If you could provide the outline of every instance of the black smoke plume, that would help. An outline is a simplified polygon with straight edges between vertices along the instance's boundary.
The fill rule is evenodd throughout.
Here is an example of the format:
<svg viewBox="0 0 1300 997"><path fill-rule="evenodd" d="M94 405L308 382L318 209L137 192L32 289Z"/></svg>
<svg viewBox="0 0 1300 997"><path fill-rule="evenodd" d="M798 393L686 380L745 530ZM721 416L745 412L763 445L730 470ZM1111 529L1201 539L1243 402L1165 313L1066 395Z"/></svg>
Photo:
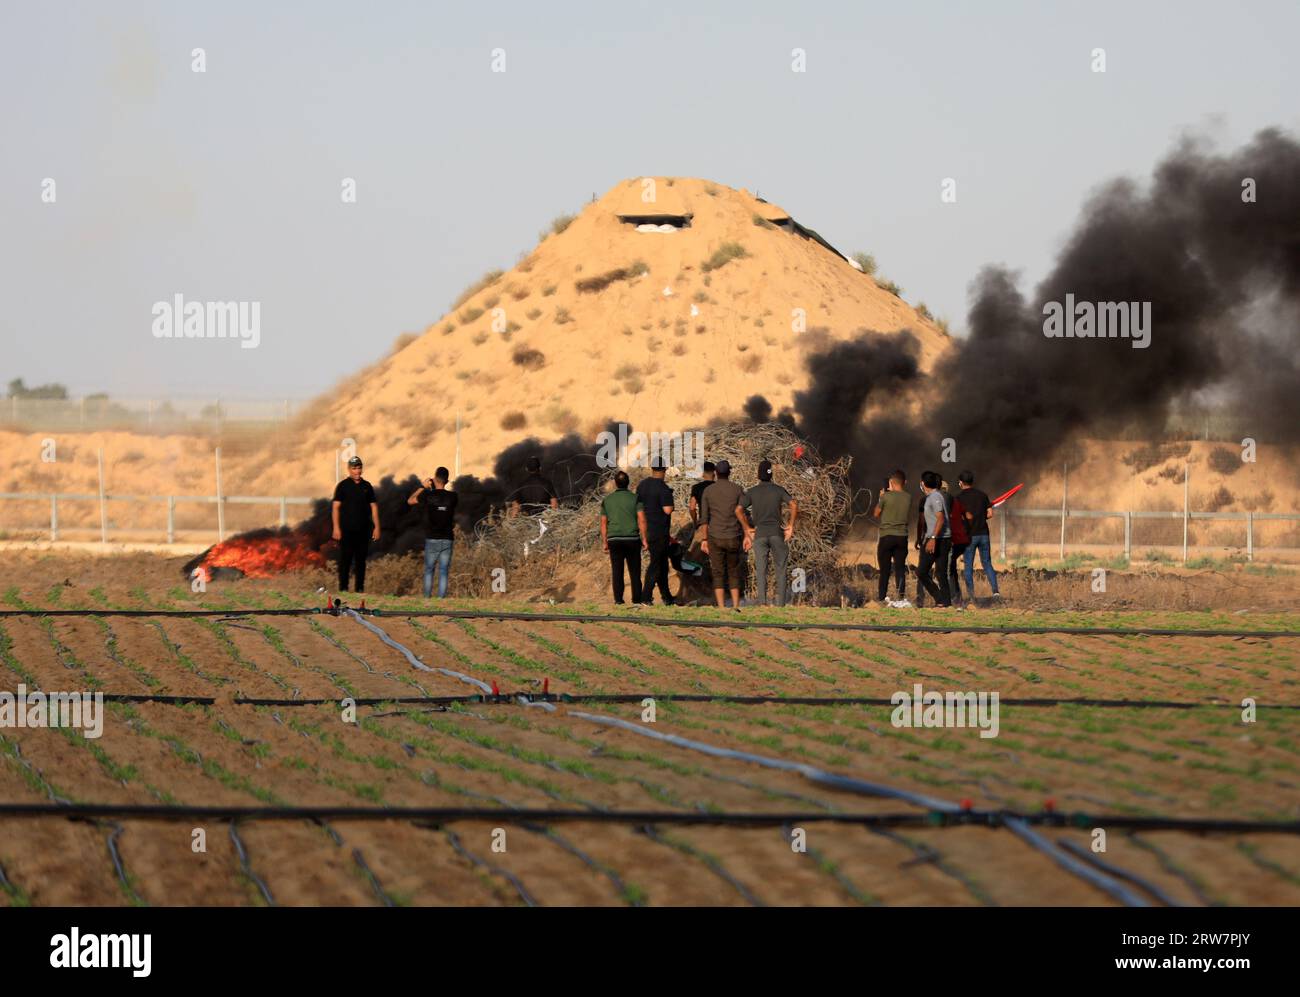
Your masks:
<svg viewBox="0 0 1300 997"><path fill-rule="evenodd" d="M1170 413L1191 402L1248 412L1254 438L1274 442L1300 439L1300 146L1292 136L1270 129L1230 155L1217 155L1189 139L1158 165L1146 190L1129 180L1114 180L1092 195L1053 269L1029 298L1018 289L1015 274L1002 266L988 266L973 281L968 333L928 376L919 373L910 335L862 332L855 341L833 345L809 357L810 387L796 396L794 412L800 431L828 457L851 454L857 482L869 485L894 466L939 469L942 440L955 440L958 465L1011 482L1044 465L1076 436L1136 431L1161 439ZM1078 302L1151 302L1151 339L1148 348L1135 350L1130 339L1047 338L1044 334L1044 304L1064 301L1068 293ZM1254 181L1256 200L1242 199L1246 179Z"/></svg>

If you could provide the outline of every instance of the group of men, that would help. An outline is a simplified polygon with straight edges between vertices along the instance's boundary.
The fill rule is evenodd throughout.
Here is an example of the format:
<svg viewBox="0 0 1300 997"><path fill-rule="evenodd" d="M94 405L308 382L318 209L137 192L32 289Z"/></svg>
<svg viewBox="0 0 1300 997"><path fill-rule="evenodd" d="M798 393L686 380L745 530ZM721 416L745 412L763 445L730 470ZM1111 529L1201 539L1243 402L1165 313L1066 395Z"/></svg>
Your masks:
<svg viewBox="0 0 1300 997"><path fill-rule="evenodd" d="M966 600L974 602L974 558L978 553L994 599L1000 598L997 575L992 563L989 521L996 513L987 494L975 486L974 474L967 469L958 475L959 491L953 496L937 472L925 471L921 477L921 504L916 523L916 547L920 551L917 575L916 605L922 607L926 593L940 608L963 603L957 562L963 559ZM877 553L879 568L878 600L887 605L909 606L905 592L907 546L913 497L906 490L906 473L895 469L882 490L873 513L880 523ZM891 574L894 578L898 599L892 603L887 597Z"/></svg>
<svg viewBox="0 0 1300 997"><path fill-rule="evenodd" d="M672 535L675 495L666 481L666 462L655 457L649 474L632 492L626 470L615 473L614 486L601 502L600 530L603 547L610 559L614 603L624 604L625 578L630 578L632 604L652 605L656 587L665 606L675 603L669 587L669 565L683 572L683 553L695 537L708 558L717 607L741 608L741 553L753 551L758 602L767 605L769 567L774 577L775 604L783 607L787 602L789 546L800 511L796 499L773 479L773 464L765 459L757 467L758 482L747 490L732 481L729 461L703 462L703 479L692 487L687 509L691 521L681 537ZM959 491L954 496L936 471L922 473L915 545L919 552L916 605L921 607L927 594L938 607L963 603L958 561L963 561L966 600L974 600L974 563L977 552L994 598L1000 598L997 573L992 565L989 522L996 513L987 494L975 486L975 476L968 469L958 476ZM366 561L370 543L381 539L380 517L374 489L363 477L363 461L354 455L348 462L349 476L338 483L332 499L332 538L339 542L339 591L347 592L350 574L355 574L355 592L364 592ZM894 470L880 494L873 513L880 523L877 553L879 566L878 599L887 605L908 606L905 588L912 501L904 471ZM425 520L423 592L431 597L436 573L439 598L448 593L458 495L448 488L448 468L441 467L406 499L408 505L420 507ZM534 515L559 507L559 496L535 455L526 461L527 479L506 499L510 516ZM887 599L891 575L898 600ZM641 558L644 550L649 560L642 577Z"/></svg>
<svg viewBox="0 0 1300 997"><path fill-rule="evenodd" d="M632 604L652 605L656 586L665 605L673 605L668 573L670 562L682 571L682 550L698 535L702 553L708 556L715 600L719 608L726 608L727 595L738 612L741 600L740 560L742 551L754 551L758 602L767 604L769 561L774 573L776 605L786 605L788 547L798 516L798 504L788 491L773 481L773 464L765 459L758 465L758 482L746 491L732 481L729 461L703 462L703 479L692 487L688 503L690 519L685 546L671 531L676 497L666 482L666 464L661 458L651 460L651 472L632 493L628 474L621 470L615 474L613 490L602 500L600 526L603 545L610 558L614 603L624 604L625 572L630 576ZM640 575L641 551L649 556L644 578ZM788 508L788 522L782 512Z"/></svg>

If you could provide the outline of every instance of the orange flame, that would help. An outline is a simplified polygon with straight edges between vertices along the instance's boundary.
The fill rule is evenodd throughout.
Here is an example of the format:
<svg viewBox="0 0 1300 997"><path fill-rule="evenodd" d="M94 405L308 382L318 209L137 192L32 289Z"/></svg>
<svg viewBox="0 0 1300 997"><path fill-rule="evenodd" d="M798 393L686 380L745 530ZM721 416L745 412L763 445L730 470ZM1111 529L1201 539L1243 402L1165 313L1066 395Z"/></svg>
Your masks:
<svg viewBox="0 0 1300 997"><path fill-rule="evenodd" d="M207 569L224 568L237 569L249 577L266 578L285 572L325 566L325 556L313 546L310 534L296 532L256 539L234 538L215 545L204 556L202 566Z"/></svg>

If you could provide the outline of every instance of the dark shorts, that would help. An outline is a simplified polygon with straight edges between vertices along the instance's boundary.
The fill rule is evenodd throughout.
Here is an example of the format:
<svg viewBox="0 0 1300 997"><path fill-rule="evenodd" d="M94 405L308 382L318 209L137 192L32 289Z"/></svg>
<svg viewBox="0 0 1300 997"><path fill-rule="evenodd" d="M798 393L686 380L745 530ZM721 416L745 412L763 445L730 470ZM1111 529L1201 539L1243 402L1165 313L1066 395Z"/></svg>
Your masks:
<svg viewBox="0 0 1300 997"><path fill-rule="evenodd" d="M712 578L713 589L740 588L739 559L741 540L717 540L709 538L709 560Z"/></svg>

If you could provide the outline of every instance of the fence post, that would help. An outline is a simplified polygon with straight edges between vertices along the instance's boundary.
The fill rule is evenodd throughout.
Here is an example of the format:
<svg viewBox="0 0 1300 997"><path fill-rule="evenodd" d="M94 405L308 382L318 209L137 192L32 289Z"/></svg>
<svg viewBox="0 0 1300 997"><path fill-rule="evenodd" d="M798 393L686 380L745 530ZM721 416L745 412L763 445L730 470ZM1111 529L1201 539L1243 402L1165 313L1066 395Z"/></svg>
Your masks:
<svg viewBox="0 0 1300 997"><path fill-rule="evenodd" d="M1124 514L1124 557L1126 562L1131 561L1131 537L1132 515L1131 511L1126 511Z"/></svg>
<svg viewBox="0 0 1300 997"><path fill-rule="evenodd" d="M218 527L218 544L224 540L225 525L221 473L221 452L220 447L215 447L216 498Z"/></svg>
<svg viewBox="0 0 1300 997"><path fill-rule="evenodd" d="M1247 511L1246 516L1247 546L1247 555L1248 561L1253 561L1253 511Z"/></svg>
<svg viewBox="0 0 1300 997"><path fill-rule="evenodd" d="M97 453L98 469L98 490L101 526L101 542L106 544L108 530L107 519L103 464L103 448L99 448Z"/></svg>
<svg viewBox="0 0 1300 997"><path fill-rule="evenodd" d="M167 542L169 545L174 543L175 537L175 517L176 499L174 495L167 496Z"/></svg>
<svg viewBox="0 0 1300 997"><path fill-rule="evenodd" d="M1188 559L1189 508L1189 464L1185 464L1184 491L1183 530L1183 547L1182 560L1185 565Z"/></svg>
<svg viewBox="0 0 1300 997"><path fill-rule="evenodd" d="M285 496L281 496L279 502L279 524L281 528L287 527L287 505Z"/></svg>
<svg viewBox="0 0 1300 997"><path fill-rule="evenodd" d="M52 493L50 497L51 503L51 524L50 528L51 536L51 542L58 541L58 521L57 498L57 493Z"/></svg>
<svg viewBox="0 0 1300 997"><path fill-rule="evenodd" d="M1068 462L1063 465L1063 494L1061 510L1060 549L1060 559L1064 562L1065 556L1066 525L1068 494Z"/></svg>

